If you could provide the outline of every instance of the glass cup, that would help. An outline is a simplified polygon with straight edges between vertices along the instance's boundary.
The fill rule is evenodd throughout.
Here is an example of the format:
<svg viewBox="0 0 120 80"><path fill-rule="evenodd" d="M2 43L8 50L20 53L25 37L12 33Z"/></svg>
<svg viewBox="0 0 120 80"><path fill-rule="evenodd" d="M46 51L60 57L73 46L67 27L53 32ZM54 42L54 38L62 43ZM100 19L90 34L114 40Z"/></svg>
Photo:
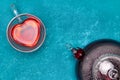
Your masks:
<svg viewBox="0 0 120 80"><path fill-rule="evenodd" d="M18 14L18 13L14 5L12 5L12 7L13 11L16 16L10 21L8 25L7 30L6 32L8 41L13 48L21 52L26 52L26 53L35 51L42 46L43 43L45 39L46 35L46 31L45 26L41 20L37 17L33 15L27 13L23 14ZM22 45L21 45L14 40L12 36L12 30L15 25L23 23L26 19L30 19L29 18L37 20L39 23L40 21L40 32L39 30L40 34L39 32L40 36L36 44L37 45L35 45L31 47L26 46Z"/></svg>

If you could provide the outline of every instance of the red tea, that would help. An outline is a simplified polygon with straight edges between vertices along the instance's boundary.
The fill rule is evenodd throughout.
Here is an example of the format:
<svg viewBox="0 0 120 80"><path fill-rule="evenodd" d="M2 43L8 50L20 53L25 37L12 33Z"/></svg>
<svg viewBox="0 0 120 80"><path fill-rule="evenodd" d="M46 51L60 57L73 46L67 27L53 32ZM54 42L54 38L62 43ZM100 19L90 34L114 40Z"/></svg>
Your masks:
<svg viewBox="0 0 120 80"><path fill-rule="evenodd" d="M13 26L11 34L14 41L18 44L22 45L23 46L30 47L34 47L37 43L39 41L40 35L40 28L41 24L40 21L36 20L38 19L31 18L27 18L29 19L23 20L25 21L19 24L17 24Z"/></svg>

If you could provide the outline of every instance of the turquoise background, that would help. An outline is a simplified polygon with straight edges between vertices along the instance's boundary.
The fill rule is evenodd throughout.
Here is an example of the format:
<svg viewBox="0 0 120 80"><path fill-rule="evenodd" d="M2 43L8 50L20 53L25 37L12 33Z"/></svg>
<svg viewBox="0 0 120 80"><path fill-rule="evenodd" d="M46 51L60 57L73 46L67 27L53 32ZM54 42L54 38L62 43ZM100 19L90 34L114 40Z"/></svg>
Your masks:
<svg viewBox="0 0 120 80"><path fill-rule="evenodd" d="M89 43L95 40L102 39L106 38L113 39L120 41L120 0L1 0L0 3L0 80L77 80L75 69L76 65L76 60L72 55L69 50L66 49L65 45L66 43L70 43L74 45L75 46L84 47ZM17 7L20 13L30 13L35 15L39 17L44 23L46 27L47 34L46 39L43 45L40 49L35 52L28 54L21 53L12 48L8 42L6 36L6 29L9 22L14 16L10 8L10 6L13 2Z"/></svg>

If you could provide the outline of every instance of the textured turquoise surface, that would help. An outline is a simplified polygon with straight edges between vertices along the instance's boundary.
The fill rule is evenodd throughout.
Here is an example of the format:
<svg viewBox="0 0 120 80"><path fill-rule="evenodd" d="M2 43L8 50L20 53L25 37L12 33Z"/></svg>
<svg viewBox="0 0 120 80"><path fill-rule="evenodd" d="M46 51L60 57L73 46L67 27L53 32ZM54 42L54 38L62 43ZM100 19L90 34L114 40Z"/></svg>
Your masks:
<svg viewBox="0 0 120 80"><path fill-rule="evenodd" d="M73 57L71 53L66 49L65 45L66 43L70 43L76 46L84 47L85 46L89 43L95 40L106 38L113 39L120 41L120 0L1 0L0 3L0 80L77 80L76 75L75 69L76 65L76 61ZM21 13L30 13L35 15L42 19L46 27L47 33L46 39L43 45L40 49L35 52L28 54L21 53L13 49L9 44L6 37L6 31L7 25L14 15L12 13L10 6L14 2Z"/></svg>

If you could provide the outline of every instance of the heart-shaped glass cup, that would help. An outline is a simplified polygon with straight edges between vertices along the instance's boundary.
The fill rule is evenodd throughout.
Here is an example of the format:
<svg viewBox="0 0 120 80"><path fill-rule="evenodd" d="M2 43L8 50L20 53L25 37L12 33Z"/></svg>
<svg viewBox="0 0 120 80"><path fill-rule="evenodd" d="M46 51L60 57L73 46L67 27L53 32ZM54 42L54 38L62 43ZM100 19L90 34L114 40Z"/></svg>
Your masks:
<svg viewBox="0 0 120 80"><path fill-rule="evenodd" d="M8 27L7 27L7 38L12 47L21 52L32 52L36 50L42 45L45 39L45 36L46 36L46 30L45 27L43 23L40 19L33 15L30 14L20 14L18 15L11 20L10 23L8 24ZM38 31L36 30L36 28L34 28L34 31L37 31L37 33L34 32L36 34L38 33L38 37L34 37L35 35L33 35L34 38L38 38L33 40L33 44L32 41L31 42L28 42L28 43L25 40L22 41L22 38L21 39L16 37L16 36L20 35L19 34L17 35L16 33L21 33L19 32L19 27L18 27L19 25L22 25L24 24L29 26L29 24L27 24L31 22L33 25L37 25L32 22L32 20L36 20L38 22L38 25L40 25L39 28L38 28L39 30ZM12 35L13 34L13 30L16 25L17 25L18 29L15 30L14 32L16 32L16 33L14 33L15 36ZM29 37L29 40L31 38L30 36L32 36L31 34L33 33L31 32L31 34L29 35L28 33L26 36L28 36ZM28 26L29 30L28 31L30 33L30 31L32 31L32 29L30 29ZM27 44L30 43L29 46L28 45L26 46L26 44L23 43L27 43ZM26 32L22 32L26 34ZM22 27L25 27L25 26L22 26ZM31 19L31 21L30 20ZM21 29L23 29L21 28ZM24 29L24 30L26 30ZM26 37L24 36L24 37ZM19 41L19 40L21 40ZM21 43L20 42L21 41ZM27 29L27 28L26 28ZM24 34L23 34L24 35ZM27 38L26 38L27 39ZM17 40L18 39L18 40ZM32 46L31 46L32 45Z"/></svg>

